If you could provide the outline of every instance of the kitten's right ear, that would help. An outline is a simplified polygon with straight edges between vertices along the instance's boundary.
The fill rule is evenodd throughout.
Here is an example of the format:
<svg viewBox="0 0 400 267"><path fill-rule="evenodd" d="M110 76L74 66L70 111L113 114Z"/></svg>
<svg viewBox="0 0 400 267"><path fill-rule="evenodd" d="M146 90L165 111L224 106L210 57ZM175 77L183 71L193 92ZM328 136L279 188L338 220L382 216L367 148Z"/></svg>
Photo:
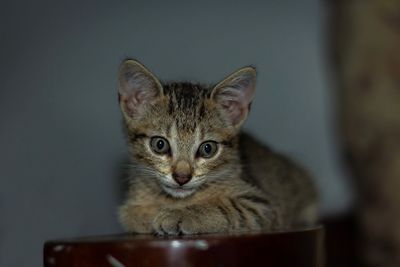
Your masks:
<svg viewBox="0 0 400 267"><path fill-rule="evenodd" d="M158 79L145 67L137 61L129 59L123 62L119 70L118 80L119 86L118 90L119 94L119 101L123 113L129 117L132 118L140 114L146 104L153 102L156 98L162 94L162 86Z"/></svg>

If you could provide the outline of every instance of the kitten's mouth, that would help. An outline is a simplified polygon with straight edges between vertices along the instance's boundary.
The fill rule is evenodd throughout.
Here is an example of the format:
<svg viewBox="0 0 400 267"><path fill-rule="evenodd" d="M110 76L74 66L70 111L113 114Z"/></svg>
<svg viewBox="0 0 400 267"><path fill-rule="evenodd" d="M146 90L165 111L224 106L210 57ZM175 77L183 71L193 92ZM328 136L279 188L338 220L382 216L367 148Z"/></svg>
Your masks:
<svg viewBox="0 0 400 267"><path fill-rule="evenodd" d="M195 188L187 188L179 186L162 185L163 188L165 192L166 192L170 195L177 198L184 198L189 196L193 194L196 190Z"/></svg>

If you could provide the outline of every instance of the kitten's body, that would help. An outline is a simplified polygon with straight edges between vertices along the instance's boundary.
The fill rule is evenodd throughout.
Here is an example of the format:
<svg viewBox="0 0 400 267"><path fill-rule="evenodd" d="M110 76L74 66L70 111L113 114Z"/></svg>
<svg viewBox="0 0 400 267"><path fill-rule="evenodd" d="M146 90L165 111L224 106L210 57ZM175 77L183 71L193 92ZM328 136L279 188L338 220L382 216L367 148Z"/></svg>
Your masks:
<svg viewBox="0 0 400 267"><path fill-rule="evenodd" d="M298 224L308 224L316 221L316 198L314 189L306 173L288 160L266 148L248 135L239 134L240 125L246 117L253 92L254 70L249 68L241 70L214 87L210 88L188 83L175 83L163 86L141 65L133 60L123 65L120 75L120 97L134 167L132 173L131 184L126 202L120 209L120 218L123 225L128 231L140 233L175 234L187 234L269 230L289 228ZM155 137L161 137L168 145L169 150L164 153L156 153L150 144ZM215 143L217 150L211 157L198 155L203 143ZM185 181L182 185L179 181L184 176Z"/></svg>
<svg viewBox="0 0 400 267"><path fill-rule="evenodd" d="M317 194L311 179L306 171L301 168L289 159L277 153L266 147L255 139L245 134L242 134L240 140L244 170L243 177L248 177L250 182L255 182L255 185L260 188L279 209L279 213L282 219L282 226L286 227L303 225L311 225L317 221Z"/></svg>

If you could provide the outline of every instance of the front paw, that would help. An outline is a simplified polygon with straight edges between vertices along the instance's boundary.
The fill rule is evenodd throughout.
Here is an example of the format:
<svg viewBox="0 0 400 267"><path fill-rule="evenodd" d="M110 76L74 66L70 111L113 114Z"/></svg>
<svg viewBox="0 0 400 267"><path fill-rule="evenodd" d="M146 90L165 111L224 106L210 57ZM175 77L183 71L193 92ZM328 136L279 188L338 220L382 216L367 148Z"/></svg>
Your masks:
<svg viewBox="0 0 400 267"><path fill-rule="evenodd" d="M183 209L167 209L169 210L164 210L159 213L155 218L153 222L153 228L156 234L161 235L172 235L191 234L195 234L199 231L196 230L196 222L188 211Z"/></svg>

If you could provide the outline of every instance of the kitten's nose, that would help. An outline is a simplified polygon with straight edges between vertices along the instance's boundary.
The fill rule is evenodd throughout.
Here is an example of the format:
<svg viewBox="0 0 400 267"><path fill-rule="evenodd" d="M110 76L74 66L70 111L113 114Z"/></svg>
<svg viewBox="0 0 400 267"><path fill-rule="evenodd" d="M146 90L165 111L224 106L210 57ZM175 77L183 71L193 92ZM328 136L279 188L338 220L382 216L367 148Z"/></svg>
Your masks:
<svg viewBox="0 0 400 267"><path fill-rule="evenodd" d="M188 162L184 161L179 161L176 165L173 172L172 176L175 181L181 186L187 183L191 180L192 176L191 173L191 168Z"/></svg>
<svg viewBox="0 0 400 267"><path fill-rule="evenodd" d="M187 183L191 180L191 175L189 174L190 175L180 176L179 174L173 173L173 179L181 186Z"/></svg>

